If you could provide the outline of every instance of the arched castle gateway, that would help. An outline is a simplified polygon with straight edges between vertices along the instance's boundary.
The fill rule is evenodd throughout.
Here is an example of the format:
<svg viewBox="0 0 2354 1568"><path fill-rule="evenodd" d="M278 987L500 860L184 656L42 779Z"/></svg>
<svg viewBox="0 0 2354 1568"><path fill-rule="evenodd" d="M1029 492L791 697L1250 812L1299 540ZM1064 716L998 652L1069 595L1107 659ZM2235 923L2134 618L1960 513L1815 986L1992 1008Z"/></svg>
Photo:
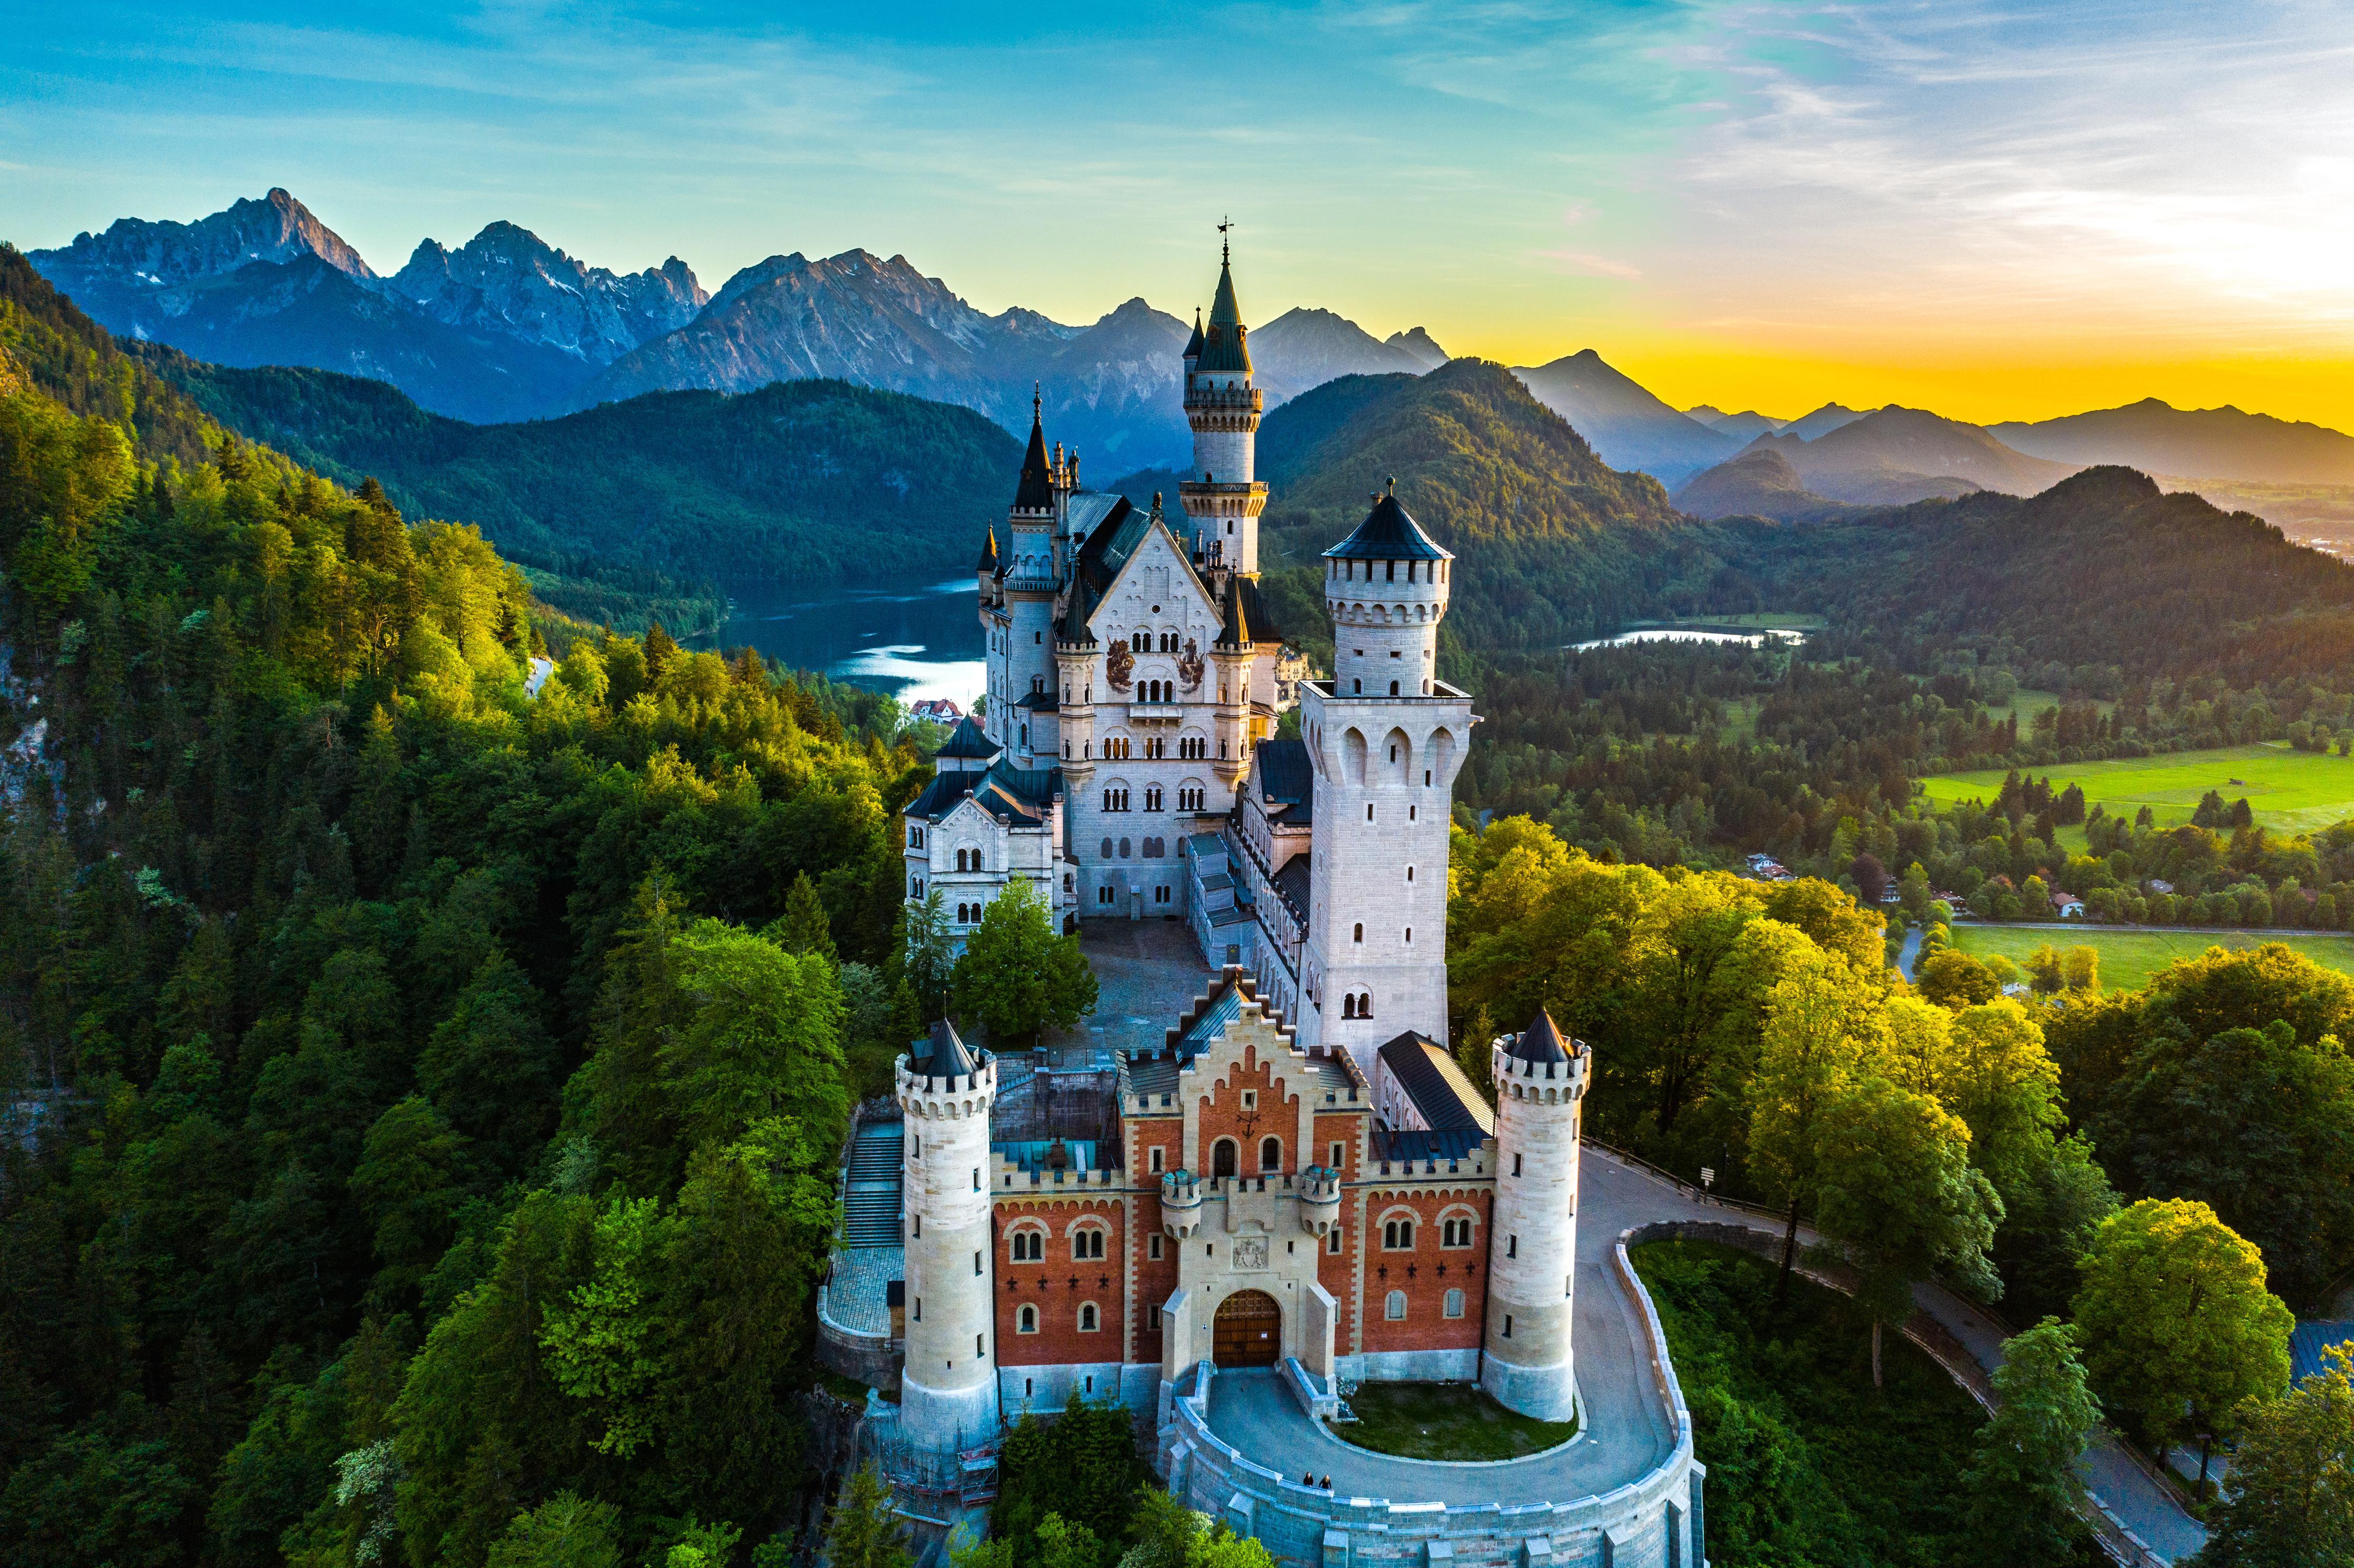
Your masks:
<svg viewBox="0 0 2354 1568"><path fill-rule="evenodd" d="M960 724L906 821L908 898L938 890L963 930L1012 879L1036 883L1066 921L1182 915L1220 975L1154 1048L1121 1052L1100 1087L1077 1093L1000 1066L943 1023L898 1062L903 1441L931 1451L970 1447L1026 1410L1059 1411L1073 1393L1123 1402L1156 1425L1159 1467L1172 1489L1294 1563L1698 1564L1700 1473L1658 1335L1630 1344L1627 1300L1640 1294L1578 1241L1580 1122L1591 1057L1543 1014L1492 1046L1493 1107L1447 1052L1445 929L1451 788L1475 722L1469 695L1436 675L1437 629L1448 606L1453 562L1387 491L1323 563L1337 657L1331 679L1292 681L1257 588L1257 524L1267 498L1251 451L1261 406L1227 269L1185 356L1183 380L1196 456L1175 513L1078 489L1076 456L1048 449L1036 418L1002 546L992 532L978 571L991 683L986 725ZM1475 1381L1514 1411L1590 1427L1568 1452L1497 1466L1409 1465L1344 1446L1321 1426L1345 1381ZM1606 1333L1597 1372L1610 1396L1588 1407L1574 1348L1581 1318ZM1298 701L1299 737L1275 737L1278 712ZM1643 1440L1600 1427L1644 1413ZM1298 1483L1301 1468L1336 1477L1331 1491Z"/></svg>

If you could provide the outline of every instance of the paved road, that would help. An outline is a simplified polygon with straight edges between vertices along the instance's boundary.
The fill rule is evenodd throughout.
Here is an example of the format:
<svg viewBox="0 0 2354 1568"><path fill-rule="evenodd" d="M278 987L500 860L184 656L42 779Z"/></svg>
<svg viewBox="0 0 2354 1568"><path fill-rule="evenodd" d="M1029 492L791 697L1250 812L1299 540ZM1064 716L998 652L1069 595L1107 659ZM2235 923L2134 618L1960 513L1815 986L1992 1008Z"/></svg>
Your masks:
<svg viewBox="0 0 2354 1568"><path fill-rule="evenodd" d="M1916 925L1908 928L1900 950L1896 965L1902 976L1909 982L1914 977L1914 969L1925 935L1924 927Z"/></svg>
<svg viewBox="0 0 2354 1568"><path fill-rule="evenodd" d="M1770 1221L1695 1197L1666 1180L1588 1146L1583 1156L1577 1245L1576 1368L1587 1420L1584 1434L1567 1447L1522 1460L1486 1465L1423 1464L1387 1458L1343 1444L1305 1415L1271 1372L1221 1372L1212 1383L1210 1428L1241 1453L1281 1473L1331 1474L1337 1495L1402 1502L1565 1501L1610 1490L1647 1473L1672 1453L1673 1433L1641 1355L1638 1309L1616 1280L1610 1255L1622 1231L1661 1221L1693 1220L1772 1230ZM2089 1488L2132 1532L2168 1561L2190 1555L2204 1543L2205 1531L2104 1433L2080 1465ZM1971 1304L1934 1284L1916 1288L1915 1302L1990 1370L2000 1365L2001 1327Z"/></svg>

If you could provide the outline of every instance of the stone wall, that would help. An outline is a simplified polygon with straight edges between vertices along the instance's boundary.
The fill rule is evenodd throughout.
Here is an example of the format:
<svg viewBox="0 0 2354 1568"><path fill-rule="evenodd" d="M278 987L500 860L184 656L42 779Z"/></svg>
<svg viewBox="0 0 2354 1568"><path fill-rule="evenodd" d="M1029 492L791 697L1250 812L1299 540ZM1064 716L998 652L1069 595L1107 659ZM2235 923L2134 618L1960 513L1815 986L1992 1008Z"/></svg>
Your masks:
<svg viewBox="0 0 2354 1568"><path fill-rule="evenodd" d="M1172 1493L1241 1533L1256 1536L1284 1568L1696 1568L1706 1560L1702 1467L1694 1458L1691 1425L1655 1311L1628 1260L1625 1236L1614 1252L1621 1287L1639 1308L1638 1334L1656 1392L1679 1436L1669 1459L1638 1480L1603 1495L1521 1506L1428 1504L1406 1499L1342 1499L1308 1489L1237 1452L1210 1431L1206 1416L1212 1365L1197 1363L1162 1390L1158 1466ZM1412 1463L1400 1461L1400 1475L1411 1479Z"/></svg>

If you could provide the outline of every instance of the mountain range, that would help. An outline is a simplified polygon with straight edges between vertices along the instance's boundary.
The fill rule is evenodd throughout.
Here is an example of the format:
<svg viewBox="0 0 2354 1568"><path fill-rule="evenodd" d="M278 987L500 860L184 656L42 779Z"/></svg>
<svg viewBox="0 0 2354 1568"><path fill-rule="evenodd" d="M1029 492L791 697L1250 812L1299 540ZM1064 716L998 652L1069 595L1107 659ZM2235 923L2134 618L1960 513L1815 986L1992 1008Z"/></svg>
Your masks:
<svg viewBox="0 0 2354 1568"><path fill-rule="evenodd" d="M986 315L906 260L855 249L815 261L799 254L769 256L708 292L680 259L631 275L587 265L515 224L496 221L454 249L429 238L397 272L383 277L290 193L276 189L190 223L125 218L66 246L28 254L37 270L119 336L168 344L213 365L312 366L392 383L429 411L481 424L552 416L660 390L753 391L772 382L831 377L966 406L1018 432L1026 428L1034 386L1066 445L1123 468L1182 461L1189 440L1174 369L1190 325L1134 298L1089 325L1067 325L1020 306ZM1426 371L1448 357L1420 327L1380 340L1331 311L1296 309L1254 332L1251 344L1269 407L1341 375Z"/></svg>
<svg viewBox="0 0 2354 1568"><path fill-rule="evenodd" d="M2276 482L2354 485L2354 437L2308 422L2292 422L2229 407L2197 410L2179 409L2153 397L2124 407L2034 422L2008 422L1988 427L1989 433L2022 453L2074 464L2119 464L2149 472L2190 477Z"/></svg>
<svg viewBox="0 0 2354 1568"><path fill-rule="evenodd" d="M1850 506L1900 505L1929 499L1950 499L1985 489L2024 497L2039 493L2082 467L2029 456L2006 446L1983 428L1893 405L1837 424L1811 440L1796 433L1760 435L1734 459L1693 476L1675 491L1676 504L1696 516L1713 517L1747 514L1785 519L1832 514Z"/></svg>

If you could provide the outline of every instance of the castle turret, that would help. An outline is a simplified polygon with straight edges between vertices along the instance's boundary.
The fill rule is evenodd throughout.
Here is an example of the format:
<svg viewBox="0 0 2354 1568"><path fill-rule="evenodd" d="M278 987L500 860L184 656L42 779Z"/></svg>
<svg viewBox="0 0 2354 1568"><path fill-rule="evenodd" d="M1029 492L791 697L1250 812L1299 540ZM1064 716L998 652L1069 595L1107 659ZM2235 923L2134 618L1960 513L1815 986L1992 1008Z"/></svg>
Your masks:
<svg viewBox="0 0 2354 1568"><path fill-rule="evenodd" d="M1267 488L1255 478L1255 439L1263 411L1263 394L1257 387L1225 249L1223 245L1221 273L1206 328L1199 325L1183 355L1183 405L1194 438L1193 466L1178 492L1182 507L1199 527L1204 560L1249 576L1257 575L1257 521L1267 503Z"/></svg>
<svg viewBox="0 0 2354 1568"><path fill-rule="evenodd" d="M1055 602L1061 586L1060 524L1067 510L1065 464L1058 447L1051 458L1044 437L1042 399L1034 388L1034 419L1014 499L1009 510L1007 542L1000 569L1001 601L993 616L984 611L984 624L991 635L989 732L1024 768L1038 766L1041 752L1051 757L1054 747L1051 721L1033 726L1033 715L1043 706L1051 715L1057 674L1052 646Z"/></svg>
<svg viewBox="0 0 2354 1568"><path fill-rule="evenodd" d="M997 1066L991 1055L968 1047L945 1020L896 1063L895 1087L907 1128L903 1173L907 1314L900 1422L905 1434L918 1447L934 1450L968 1446L996 1434L1001 1425L992 1323L993 1270L987 1171L990 1150L989 1117L997 1088Z"/></svg>
<svg viewBox="0 0 2354 1568"><path fill-rule="evenodd" d="M1351 536L1328 553L1327 599L1335 637L1335 676L1300 684L1301 727L1314 767L1309 927L1303 946L1301 981L1310 1001L1300 1021L1303 1041L1347 1049L1371 1078L1378 1047L1409 1030L1440 1041L1447 1037L1445 930L1452 780L1465 759L1473 717L1469 695L1436 678L1436 628L1446 609L1450 556L1426 535L1393 493L1386 493Z"/></svg>
<svg viewBox="0 0 2354 1568"><path fill-rule="evenodd" d="M1490 1059L1496 1095L1497 1185L1490 1234L1481 1385L1500 1403L1526 1415L1549 1422L1570 1419L1575 1403L1572 1335L1582 1100L1590 1075L1590 1050L1581 1042L1564 1040L1547 1013L1541 1010L1523 1033L1494 1041Z"/></svg>

